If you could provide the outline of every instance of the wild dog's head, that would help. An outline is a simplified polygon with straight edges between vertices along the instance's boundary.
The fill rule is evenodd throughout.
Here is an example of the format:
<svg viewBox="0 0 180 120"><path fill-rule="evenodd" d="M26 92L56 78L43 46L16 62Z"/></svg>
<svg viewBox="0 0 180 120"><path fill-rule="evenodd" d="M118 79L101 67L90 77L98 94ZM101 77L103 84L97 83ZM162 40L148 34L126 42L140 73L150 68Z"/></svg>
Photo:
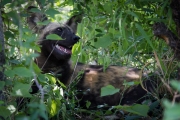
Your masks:
<svg viewBox="0 0 180 120"><path fill-rule="evenodd" d="M78 23L81 22L81 17L79 16L74 16L69 19L65 24L61 24L57 22L51 22L46 25L38 25L38 22L43 22L47 20L47 19L46 15L45 15L40 12L32 12L33 10L31 9L37 9L36 7L32 7L32 6L28 8L29 17L27 19L29 26L34 32L39 34L39 39L38 44L41 45L41 52L43 52L45 56L51 56L49 57L58 60L68 60L71 56L71 50L73 45L79 41L80 37L79 37L76 35L75 35ZM54 40L45 38L50 34L55 34L61 37L64 40Z"/></svg>

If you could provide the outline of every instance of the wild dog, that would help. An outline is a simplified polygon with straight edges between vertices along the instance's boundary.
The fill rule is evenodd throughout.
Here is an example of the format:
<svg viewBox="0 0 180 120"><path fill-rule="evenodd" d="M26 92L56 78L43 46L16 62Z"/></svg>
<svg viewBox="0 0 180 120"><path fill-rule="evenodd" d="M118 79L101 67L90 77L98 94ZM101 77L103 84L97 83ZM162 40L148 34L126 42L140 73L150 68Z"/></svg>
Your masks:
<svg viewBox="0 0 180 120"><path fill-rule="evenodd" d="M116 66L112 65L103 70L103 66L97 65L88 65L81 63L77 63L76 67L73 69L70 60L72 52L72 48L74 44L75 44L79 41L80 37L76 35L76 30L79 22L81 22L81 17L77 16L71 17L65 24L55 23L57 22L52 22L46 25L39 26L37 23L41 21L42 22L48 19L44 14L38 13L29 12L30 15L27 19L30 28L35 32L39 33L39 38L38 43L41 47L41 52L39 53L39 57L35 58L35 63L39 66L44 73L50 73L48 72L54 73L57 78L63 83L67 85L71 84L71 80L75 80L77 75L81 71L82 73L79 78L77 85L76 85L78 90L85 91L86 94L79 94L78 96L81 100L83 106L87 100L91 102L91 107L104 104L110 105L109 106L121 104L131 104L139 102L138 100L146 94L146 91L139 85L135 87L132 87L126 90L125 84L123 86L124 81L129 82L135 81L139 81L142 77L142 73L140 69ZM101 88L106 86L111 85L121 90L119 92L112 95L102 97L100 96ZM58 41L45 38L50 34L55 34L59 36L63 39ZM29 10L33 8L34 7L30 7ZM57 75L60 74L60 76Z"/></svg>

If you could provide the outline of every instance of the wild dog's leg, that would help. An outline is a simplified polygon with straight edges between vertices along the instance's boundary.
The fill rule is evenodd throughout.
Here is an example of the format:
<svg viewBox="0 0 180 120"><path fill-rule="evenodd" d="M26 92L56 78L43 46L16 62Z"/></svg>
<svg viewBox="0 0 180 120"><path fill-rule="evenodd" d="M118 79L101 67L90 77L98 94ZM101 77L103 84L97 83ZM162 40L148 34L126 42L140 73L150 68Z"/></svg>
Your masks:
<svg viewBox="0 0 180 120"><path fill-rule="evenodd" d="M142 87L139 83L139 85L132 86L125 92L121 103L123 104L121 105L131 105L135 103L141 103L147 98L146 95L148 93L155 93L156 89L158 88L158 84L153 77L152 77L148 78L149 79L143 81L143 89Z"/></svg>

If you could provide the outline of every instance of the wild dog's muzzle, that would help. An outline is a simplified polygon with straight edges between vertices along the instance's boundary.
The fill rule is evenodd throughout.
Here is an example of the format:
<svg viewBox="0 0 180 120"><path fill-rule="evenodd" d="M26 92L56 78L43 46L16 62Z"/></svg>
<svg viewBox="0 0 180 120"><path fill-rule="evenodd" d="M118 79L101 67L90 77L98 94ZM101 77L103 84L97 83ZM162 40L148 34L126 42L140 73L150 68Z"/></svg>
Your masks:
<svg viewBox="0 0 180 120"><path fill-rule="evenodd" d="M55 43L55 48L60 51L61 51L61 54L63 52L65 54L72 54L71 50L72 50L73 45L79 41L80 37L75 35L71 41L66 41L68 40L63 41L59 41L56 45Z"/></svg>

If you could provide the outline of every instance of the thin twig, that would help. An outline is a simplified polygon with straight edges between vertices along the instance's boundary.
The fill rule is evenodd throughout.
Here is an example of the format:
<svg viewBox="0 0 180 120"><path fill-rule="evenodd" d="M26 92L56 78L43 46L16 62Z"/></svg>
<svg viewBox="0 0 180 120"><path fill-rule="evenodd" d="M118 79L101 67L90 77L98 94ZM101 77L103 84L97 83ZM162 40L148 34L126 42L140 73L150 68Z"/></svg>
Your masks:
<svg viewBox="0 0 180 120"><path fill-rule="evenodd" d="M55 48L55 45L52 50L48 56L46 60L41 68L41 71L43 69L49 59L53 52ZM58 42L59 41L56 41L56 45ZM61 36L65 33L63 32Z"/></svg>
<svg viewBox="0 0 180 120"><path fill-rule="evenodd" d="M36 85L40 91L41 95L41 100L43 103L44 99L44 91L41 84L40 85L37 79L37 77L35 73L33 73L34 77L34 81L36 84Z"/></svg>

